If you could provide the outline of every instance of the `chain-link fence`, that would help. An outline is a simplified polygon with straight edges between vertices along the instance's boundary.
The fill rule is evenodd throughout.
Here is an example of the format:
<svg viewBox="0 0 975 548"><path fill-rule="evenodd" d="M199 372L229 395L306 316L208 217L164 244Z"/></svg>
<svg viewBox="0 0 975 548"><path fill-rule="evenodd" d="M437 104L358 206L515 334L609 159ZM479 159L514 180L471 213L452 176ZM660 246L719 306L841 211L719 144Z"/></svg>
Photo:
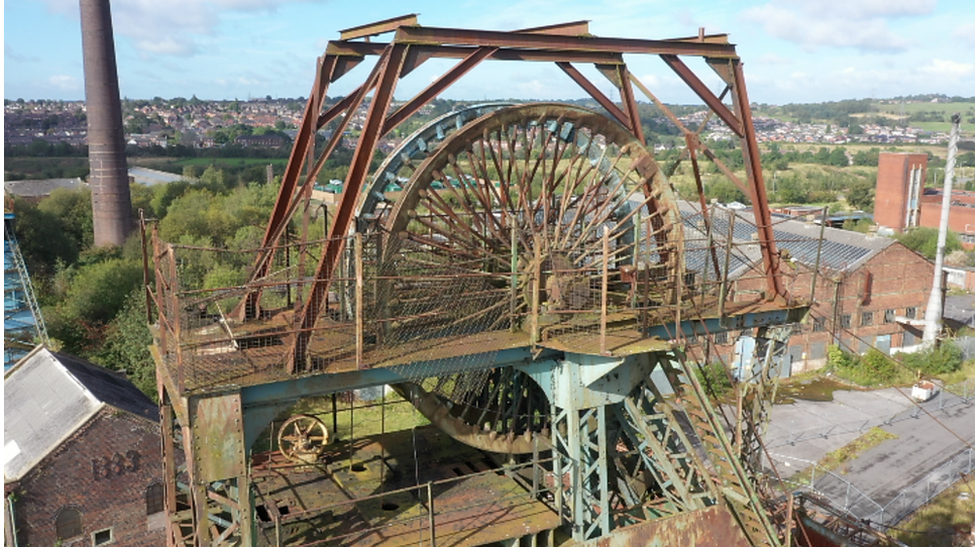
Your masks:
<svg viewBox="0 0 975 548"><path fill-rule="evenodd" d="M489 364L497 352L510 348L547 347L603 355L645 338L649 327L679 324L680 320L725 315L731 277L736 281L763 277L757 242L737 240L738 231L753 233L755 228L726 210L713 209L708 215L685 220L684 240L658 240L661 217L633 215L625 222L606 223L598 237L576 249L557 251L542 233L520 234L518 227L492 239L485 223L479 245L468 242L461 248L422 230L423 218L413 216L417 226L397 234L376 230L335 241L308 241L255 250L230 250L166 243L154 236L155 302L159 313L156 334L163 361L182 390L210 389L227 383L257 384L304 373L348 371L397 365L402 376L417 380L463 369L463 359ZM327 249L339 249L336 259L323 259ZM696 337L676 330L667 339ZM471 222L458 213L455 222Z"/></svg>
<svg viewBox="0 0 975 548"><path fill-rule="evenodd" d="M771 454L773 458L805 463L808 467L808 473L782 481L792 489L809 491L829 501L834 507L845 511L884 530L895 525L963 478L975 468L975 450L969 448L953 457L912 484L899 489L899 494L889 501L878 501L838 474L810 461L781 455Z"/></svg>

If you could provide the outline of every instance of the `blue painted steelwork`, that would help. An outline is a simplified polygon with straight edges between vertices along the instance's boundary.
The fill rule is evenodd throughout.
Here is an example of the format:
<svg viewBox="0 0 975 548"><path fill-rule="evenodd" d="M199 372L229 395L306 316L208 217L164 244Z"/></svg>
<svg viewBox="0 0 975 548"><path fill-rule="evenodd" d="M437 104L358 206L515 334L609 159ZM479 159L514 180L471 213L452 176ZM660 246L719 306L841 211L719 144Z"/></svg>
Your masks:
<svg viewBox="0 0 975 548"><path fill-rule="evenodd" d="M701 337L729 330L737 330L789 323L790 315L796 314L795 309L776 309L756 312L751 312L735 316L730 316L723 318L705 318L681 321L679 333L673 323L663 324L648 327L645 332L650 337L656 337L667 340L673 340L678 338L678 334L685 338L689 338L694 336Z"/></svg>
<svg viewBox="0 0 975 548"><path fill-rule="evenodd" d="M15 215L5 211L4 218L4 371L8 369L29 352L37 340L47 342L47 332L36 301L28 272L22 258L14 230Z"/></svg>
<svg viewBox="0 0 975 548"><path fill-rule="evenodd" d="M245 445L250 448L261 432L278 413L304 397L320 396L366 388L406 382L415 379L438 375L449 375L460 372L529 364L549 368L560 354L553 351L545 351L533 357L531 348L525 347L500 351L469 355L459 359L418 362L387 368L367 369L328 375L314 375L277 382L245 387L240 390L245 424Z"/></svg>

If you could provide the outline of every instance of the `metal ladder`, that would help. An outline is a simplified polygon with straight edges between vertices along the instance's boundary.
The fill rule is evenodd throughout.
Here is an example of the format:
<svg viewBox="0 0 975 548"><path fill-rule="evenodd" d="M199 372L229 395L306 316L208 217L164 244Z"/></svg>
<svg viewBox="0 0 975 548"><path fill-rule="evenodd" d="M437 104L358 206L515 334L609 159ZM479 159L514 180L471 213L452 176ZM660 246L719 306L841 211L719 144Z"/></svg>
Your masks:
<svg viewBox="0 0 975 548"><path fill-rule="evenodd" d="M683 356L677 355L678 360L682 365L679 375L671 376L680 380L681 386L674 387L680 395L680 401L705 450L717 476L715 483L718 491L739 523L748 541L754 546L781 546L775 527L770 521L757 493L717 418L715 411L703 391L696 376L688 370Z"/></svg>

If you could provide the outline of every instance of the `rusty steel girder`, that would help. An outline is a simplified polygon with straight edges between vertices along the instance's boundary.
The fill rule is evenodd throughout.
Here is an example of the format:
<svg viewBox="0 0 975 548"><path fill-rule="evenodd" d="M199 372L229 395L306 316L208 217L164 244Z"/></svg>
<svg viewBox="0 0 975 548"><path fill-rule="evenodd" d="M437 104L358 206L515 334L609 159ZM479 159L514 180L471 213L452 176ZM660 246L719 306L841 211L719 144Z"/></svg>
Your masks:
<svg viewBox="0 0 975 548"><path fill-rule="evenodd" d="M779 272L779 258L773 235L758 151L740 59L726 35L705 35L667 40L650 40L596 37L589 33L587 22L575 22L510 32L421 27L413 14L340 31L340 40L331 41L317 64L316 74L277 200L262 243L263 250L252 268L251 283L265 276L287 224L309 196L319 171L334 150L351 114L372 93L368 114L346 178L342 198L333 215L325 246L315 272L313 285L303 306L294 312L296 333L287 362L290 372L303 371L310 334L321 314L347 236L352 229L357 206L378 141L485 60L553 62L642 143L643 135L638 116L634 85L673 118L669 112L628 69L623 56L658 55L741 140L747 179L741 182L726 167L718 166L749 195L754 207L766 281L766 298L770 300L787 297ZM395 111L390 110L397 81L431 58L458 58L460 62ZM368 57L379 57L372 71L353 93L323 113L323 102L330 85ZM683 57L702 57L727 85L724 93L715 96L683 61ZM620 90L620 103L618 107L577 70L572 63L592 63ZM259 317L260 285L255 284L235 312L241 320ZM331 141L316 155L314 133L336 119L340 121ZM714 159L709 150L695 138L688 138L688 146ZM372 38L388 32L395 33L389 42L378 42ZM731 94L732 106L724 105L725 94Z"/></svg>

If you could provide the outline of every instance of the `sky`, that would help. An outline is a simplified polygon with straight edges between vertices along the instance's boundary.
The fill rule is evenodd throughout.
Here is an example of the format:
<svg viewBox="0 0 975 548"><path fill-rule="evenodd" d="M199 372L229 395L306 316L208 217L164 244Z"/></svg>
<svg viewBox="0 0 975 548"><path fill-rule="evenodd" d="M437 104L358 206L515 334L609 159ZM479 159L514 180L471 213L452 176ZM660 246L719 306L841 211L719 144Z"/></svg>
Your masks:
<svg viewBox="0 0 975 548"><path fill-rule="evenodd" d="M975 97L975 3L971 0L581 0L415 0L111 0L121 96L133 99L192 97L209 100L306 97L311 88L317 58L342 29L416 12L420 25L506 31L581 20L590 20L590 33L605 37L660 39L695 36L701 26L708 33L727 33L743 62L750 101L777 105L935 93ZM78 0L4 0L4 98L80 100L85 96ZM570 100L586 96L553 63L485 62L442 96L451 99ZM629 67L664 103L701 103L658 58L637 56L626 58ZM455 62L430 61L398 84L395 98L409 99ZM371 67L365 63L329 87L328 96L346 95L362 82ZM718 93L720 79L702 64L687 63ZM613 87L588 67L583 71L614 99Z"/></svg>

